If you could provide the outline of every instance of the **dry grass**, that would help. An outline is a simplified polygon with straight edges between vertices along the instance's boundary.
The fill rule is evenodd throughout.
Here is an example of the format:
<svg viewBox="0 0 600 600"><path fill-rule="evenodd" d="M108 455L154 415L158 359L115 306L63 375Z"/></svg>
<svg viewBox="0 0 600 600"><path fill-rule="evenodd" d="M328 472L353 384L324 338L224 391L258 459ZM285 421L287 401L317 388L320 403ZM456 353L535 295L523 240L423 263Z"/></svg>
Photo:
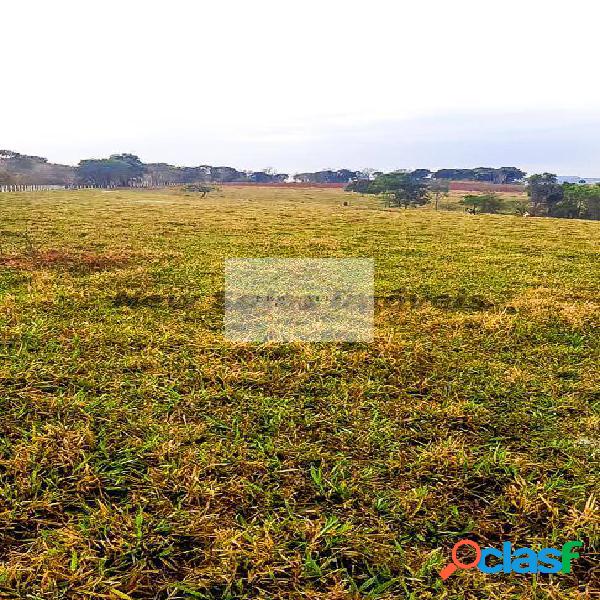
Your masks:
<svg viewBox="0 0 600 600"><path fill-rule="evenodd" d="M598 589L598 492L600 224L594 222L465 215L459 211L383 210L374 199L348 195L341 190L226 188L202 200L176 191L56 192L0 195L4 255L0 267L0 562L0 597L37 599L202 598L339 599L354 598L543 599L588 598ZM375 344L230 344L222 337L223 258L253 256L323 257L374 256L376 261L377 333ZM571 576L487 576L469 570L442 583L437 574L455 540L468 536L484 544L557 545L582 538L586 547ZM28 249L14 235L27 230Z"/></svg>

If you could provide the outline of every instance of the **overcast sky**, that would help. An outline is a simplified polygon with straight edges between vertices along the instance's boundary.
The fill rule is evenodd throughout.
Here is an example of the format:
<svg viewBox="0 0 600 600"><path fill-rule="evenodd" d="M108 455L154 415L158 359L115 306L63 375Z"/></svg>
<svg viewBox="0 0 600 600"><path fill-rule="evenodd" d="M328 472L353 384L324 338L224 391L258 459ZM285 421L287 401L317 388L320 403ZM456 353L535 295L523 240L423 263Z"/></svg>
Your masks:
<svg viewBox="0 0 600 600"><path fill-rule="evenodd" d="M519 166L531 171L547 170L569 175L600 176L600 87L598 74L600 5L589 0L501 0L354 1L350 0L176 0L162 1L142 0L21 0L0 3L2 58L0 62L0 147L48 157L53 162L76 163L79 159L133 151L144 160L192 165L220 164L259 169L270 166L288 172L329 167L374 168Z"/></svg>

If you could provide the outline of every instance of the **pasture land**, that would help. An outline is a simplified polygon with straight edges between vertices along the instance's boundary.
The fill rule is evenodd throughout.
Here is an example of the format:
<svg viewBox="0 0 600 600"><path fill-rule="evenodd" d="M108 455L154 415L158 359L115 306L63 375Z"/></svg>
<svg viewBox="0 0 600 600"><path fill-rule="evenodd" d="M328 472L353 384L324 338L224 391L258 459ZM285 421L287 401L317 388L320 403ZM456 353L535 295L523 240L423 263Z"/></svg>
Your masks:
<svg viewBox="0 0 600 600"><path fill-rule="evenodd" d="M459 211L382 209L375 199L353 196L338 189L223 188L204 199L177 191L79 191L0 195L0 597L38 599L225 598L556 599L588 598L598 589L598 493L600 374L600 222L463 214ZM222 336L223 259L229 257L372 257L376 265L376 338L374 344L232 344ZM475 570L459 572L443 584L437 571L449 561L451 546L464 536L495 547L508 539L516 546L560 546L568 540L583 540L586 546L569 575L485 575Z"/></svg>

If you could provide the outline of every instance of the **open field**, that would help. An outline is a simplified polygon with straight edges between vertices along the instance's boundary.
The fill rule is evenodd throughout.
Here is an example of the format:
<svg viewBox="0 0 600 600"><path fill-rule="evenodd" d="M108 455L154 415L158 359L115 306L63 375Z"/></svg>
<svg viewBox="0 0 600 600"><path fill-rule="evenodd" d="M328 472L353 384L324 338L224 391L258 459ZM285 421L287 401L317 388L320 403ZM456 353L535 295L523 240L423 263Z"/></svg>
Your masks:
<svg viewBox="0 0 600 600"><path fill-rule="evenodd" d="M598 569L599 526L597 509L600 407L600 222L463 214L459 211L384 210L374 198L355 197L338 189L223 188L204 199L172 190L42 192L0 195L0 598L321 599L587 599L600 588ZM376 262L376 339L374 344L233 345L222 338L223 258L248 257L374 257ZM565 541L582 539L586 546L569 575L486 575L474 570L459 572L443 584L437 571L449 561L451 546L464 536L495 547L507 539L519 546L561 546Z"/></svg>

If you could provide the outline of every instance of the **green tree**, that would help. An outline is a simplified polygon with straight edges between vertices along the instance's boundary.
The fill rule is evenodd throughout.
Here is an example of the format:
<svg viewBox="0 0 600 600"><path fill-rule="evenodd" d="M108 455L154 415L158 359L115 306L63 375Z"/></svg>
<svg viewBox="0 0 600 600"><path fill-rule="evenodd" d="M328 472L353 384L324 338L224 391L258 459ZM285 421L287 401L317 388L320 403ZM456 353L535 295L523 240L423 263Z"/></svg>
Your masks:
<svg viewBox="0 0 600 600"><path fill-rule="evenodd" d="M366 194L376 194L384 196L388 206L397 207L422 206L430 201L429 182L422 178L422 169L416 172L404 171L397 171L390 173L377 173L373 180L359 179L348 184L345 190Z"/></svg>
<svg viewBox="0 0 600 600"><path fill-rule="evenodd" d="M385 195L389 207L398 207L420 206L429 203L429 189L426 182L418 178L412 177L411 173L403 172L392 172L394 173L385 174L378 176L372 183L373 193L379 193Z"/></svg>
<svg viewBox="0 0 600 600"><path fill-rule="evenodd" d="M183 187L183 191L188 192L201 193L203 199L209 192L213 191L213 188L207 185L199 184L189 184Z"/></svg>
<svg viewBox="0 0 600 600"><path fill-rule="evenodd" d="M513 208L514 210L514 214L521 216L529 216L531 208L529 199L523 198L519 198L514 204Z"/></svg>
<svg viewBox="0 0 600 600"><path fill-rule="evenodd" d="M502 198L495 193L484 193L486 194L468 195L464 196L461 204L469 208L471 212L480 213L495 214L499 212L503 205Z"/></svg>
<svg viewBox="0 0 600 600"><path fill-rule="evenodd" d="M535 174L529 177L527 191L531 201L531 211L534 216L548 215L553 211L555 206L563 199L563 188L557 181L557 175L549 173Z"/></svg>

